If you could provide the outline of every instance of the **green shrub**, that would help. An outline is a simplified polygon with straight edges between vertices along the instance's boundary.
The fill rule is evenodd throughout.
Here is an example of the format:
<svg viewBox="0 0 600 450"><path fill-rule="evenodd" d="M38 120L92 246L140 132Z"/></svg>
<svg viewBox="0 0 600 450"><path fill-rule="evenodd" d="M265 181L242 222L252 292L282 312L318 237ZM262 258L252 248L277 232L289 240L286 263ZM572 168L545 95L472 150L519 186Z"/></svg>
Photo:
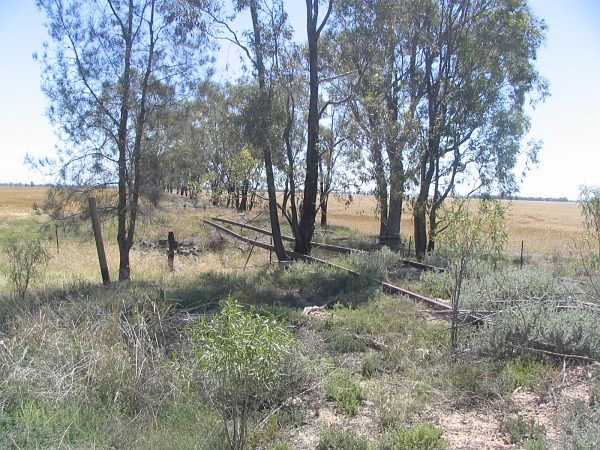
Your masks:
<svg viewBox="0 0 600 450"><path fill-rule="evenodd" d="M194 337L195 351L198 367L209 396L225 423L231 422L231 428L227 430L228 441L231 448L244 448L247 439L248 423L252 414L263 404L276 401L276 397L286 383L293 343L293 339L280 322L275 319L259 315L253 308L245 309L230 298L221 302L221 310L209 320L201 320L194 328Z"/></svg>
<svg viewBox="0 0 600 450"><path fill-rule="evenodd" d="M563 300L567 294L574 291L574 287L570 282L557 279L547 270L529 266L521 269L513 267L494 271L484 271L475 279L468 280L465 286L463 303L466 308L479 309L503 309L508 305L527 300L550 303Z"/></svg>
<svg viewBox="0 0 600 450"><path fill-rule="evenodd" d="M333 427L328 427L323 430L320 436L319 442L317 446L318 450L368 450L370 447L368 439L363 437L359 437L352 431L342 429Z"/></svg>
<svg viewBox="0 0 600 450"><path fill-rule="evenodd" d="M449 272L425 271L421 274L422 288L431 296L436 298L449 299L452 294L452 277ZM465 289L468 281L465 284Z"/></svg>
<svg viewBox="0 0 600 450"><path fill-rule="evenodd" d="M333 375L325 385L325 390L326 398L335 402L342 412L352 417L357 414L360 403L364 398L364 391L356 381L354 381L350 373L347 370L343 369Z"/></svg>
<svg viewBox="0 0 600 450"><path fill-rule="evenodd" d="M362 375L366 378L371 378L377 374L378 372L382 371L382 362L380 357L376 354L372 354L367 356L363 361L362 365L361 370Z"/></svg>
<svg viewBox="0 0 600 450"><path fill-rule="evenodd" d="M427 423L422 423L408 428L404 427L386 433L383 438L381 447L384 449L397 450L434 450L447 448L447 443L441 437L443 434L443 430Z"/></svg>
<svg viewBox="0 0 600 450"><path fill-rule="evenodd" d="M337 332L332 335L330 343L330 348L335 351L343 353L364 352L367 348L367 346L363 339L356 335L341 332Z"/></svg>
<svg viewBox="0 0 600 450"><path fill-rule="evenodd" d="M4 238L1 248L7 259L6 267L9 279L11 280L15 293L19 300L23 301L31 281L37 276L39 272L47 263L50 256L46 249L42 236L38 233L26 233L17 234L12 234Z"/></svg>
<svg viewBox="0 0 600 450"><path fill-rule="evenodd" d="M520 416L518 416L500 421L500 430L507 436L509 443L514 444L522 443L527 440L531 440L535 441L542 440L546 432L545 428L537 423L533 418L527 420Z"/></svg>
<svg viewBox="0 0 600 450"><path fill-rule="evenodd" d="M347 266L359 272L365 276L370 278L374 278L384 280L388 279L388 274L395 269L402 265L402 258L400 254L387 247L383 247L382 249L367 253L353 253L347 256L344 261Z"/></svg>
<svg viewBox="0 0 600 450"><path fill-rule="evenodd" d="M524 441L524 450L545 450L546 446L543 440L544 439L528 439Z"/></svg>

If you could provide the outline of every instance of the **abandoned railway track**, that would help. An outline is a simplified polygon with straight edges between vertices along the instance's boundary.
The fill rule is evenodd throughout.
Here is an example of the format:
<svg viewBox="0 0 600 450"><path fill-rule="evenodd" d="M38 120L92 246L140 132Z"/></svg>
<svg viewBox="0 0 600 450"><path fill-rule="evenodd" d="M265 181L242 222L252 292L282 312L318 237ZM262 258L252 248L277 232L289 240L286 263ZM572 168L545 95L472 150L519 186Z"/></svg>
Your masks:
<svg viewBox="0 0 600 450"><path fill-rule="evenodd" d="M349 254L354 252L359 253L367 253L366 251L350 247L340 246L324 243L312 242L313 247L337 253L345 254ZM222 218L212 218L212 221L217 221L222 223L256 232L268 236L272 236L271 231L254 226ZM439 272L443 272L447 269L440 267L405 258L402 258L401 261L408 266L423 270ZM286 242L294 242L294 238L290 236L282 235L282 240Z"/></svg>
<svg viewBox="0 0 600 450"><path fill-rule="evenodd" d="M430 298L385 281L368 277L374 282L378 283L385 292L396 295L401 295L424 304L434 310L439 311L452 312L451 306L444 302ZM247 244L270 251L275 251L274 246L256 239L252 239L242 235L212 220L203 219L203 222L219 231ZM298 253L287 249L286 253L290 259L307 261L325 265L351 274L357 276L367 276L356 271L325 260L311 256ZM225 223L258 232L266 235L270 235L269 231L225 219L219 219L220 222ZM483 317L474 313L461 311L460 315L464 317L465 321L475 323L482 323ZM291 238L287 237L286 241Z"/></svg>

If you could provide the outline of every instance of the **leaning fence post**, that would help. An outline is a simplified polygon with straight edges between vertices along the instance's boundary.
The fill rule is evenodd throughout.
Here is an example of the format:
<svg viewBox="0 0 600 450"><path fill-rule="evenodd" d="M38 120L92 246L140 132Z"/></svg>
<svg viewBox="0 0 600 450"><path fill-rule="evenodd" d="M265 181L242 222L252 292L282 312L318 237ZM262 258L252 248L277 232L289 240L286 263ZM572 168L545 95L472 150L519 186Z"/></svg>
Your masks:
<svg viewBox="0 0 600 450"><path fill-rule="evenodd" d="M110 284L110 280L109 271L106 258L98 214L96 200L94 197L90 197L88 200L95 240L98 256L103 283L106 285Z"/></svg>
<svg viewBox="0 0 600 450"><path fill-rule="evenodd" d="M168 234L168 265L171 272L175 271L174 270L174 259L175 251L177 244L175 240L174 234L171 230Z"/></svg>

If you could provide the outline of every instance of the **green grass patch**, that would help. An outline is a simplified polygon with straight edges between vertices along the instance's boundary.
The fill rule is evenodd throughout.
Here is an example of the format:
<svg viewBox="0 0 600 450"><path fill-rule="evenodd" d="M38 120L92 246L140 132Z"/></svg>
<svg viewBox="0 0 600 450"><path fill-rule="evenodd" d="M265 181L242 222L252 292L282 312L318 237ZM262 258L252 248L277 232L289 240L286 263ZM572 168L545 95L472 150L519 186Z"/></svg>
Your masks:
<svg viewBox="0 0 600 450"><path fill-rule="evenodd" d="M362 387L346 369L342 369L333 375L325 385L325 394L327 399L335 402L341 411L351 417L357 414L361 402L365 397L365 393Z"/></svg>
<svg viewBox="0 0 600 450"><path fill-rule="evenodd" d="M411 427L403 427L390 431L383 436L382 441L382 448L397 450L439 450L447 448L448 444L442 439L443 430L428 423L422 423Z"/></svg>
<svg viewBox="0 0 600 450"><path fill-rule="evenodd" d="M317 447L318 450L367 450L371 447L368 439L364 437L359 437L352 431L336 427L327 427L321 433Z"/></svg>

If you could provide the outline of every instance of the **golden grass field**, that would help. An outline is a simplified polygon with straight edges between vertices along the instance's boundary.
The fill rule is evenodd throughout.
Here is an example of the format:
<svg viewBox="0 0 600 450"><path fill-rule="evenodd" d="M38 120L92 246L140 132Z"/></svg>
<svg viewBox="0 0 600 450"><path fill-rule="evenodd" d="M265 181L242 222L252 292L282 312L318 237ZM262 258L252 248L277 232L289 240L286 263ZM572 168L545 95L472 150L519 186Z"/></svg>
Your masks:
<svg viewBox="0 0 600 450"><path fill-rule="evenodd" d="M585 232L579 205L573 202L553 202L516 200L508 202L509 208L507 223L509 238L506 251L511 252L520 251L521 241L524 241L525 252L534 252L540 254L562 253L568 250L573 240L583 237ZM347 227L360 233L372 235L379 233L378 218L375 214L375 199L371 196L354 196L353 201L348 207L342 198L334 198L329 204L330 224ZM402 217L401 234L407 238L413 234L412 212L406 209Z"/></svg>
<svg viewBox="0 0 600 450"><path fill-rule="evenodd" d="M521 241L524 241L525 251L544 255L566 252L573 241L585 235L579 205L573 202L544 202L519 200L509 202L508 228L509 240L506 250L510 252L516 252L520 249ZM335 197L330 201L329 214L330 224L346 227L360 234L375 235L378 231L378 219L375 212L375 201L373 197L364 195L354 196L352 203L347 206L343 198ZM43 203L47 188L37 187L0 187L0 224L32 216L34 203ZM179 212L173 218L164 218L168 222L172 222L178 236L189 231L188 222L201 214L198 210L188 209L183 212ZM411 212L407 210L403 215L402 226L402 234L407 238L412 235L412 219ZM200 221L196 220L194 226L200 226Z"/></svg>

